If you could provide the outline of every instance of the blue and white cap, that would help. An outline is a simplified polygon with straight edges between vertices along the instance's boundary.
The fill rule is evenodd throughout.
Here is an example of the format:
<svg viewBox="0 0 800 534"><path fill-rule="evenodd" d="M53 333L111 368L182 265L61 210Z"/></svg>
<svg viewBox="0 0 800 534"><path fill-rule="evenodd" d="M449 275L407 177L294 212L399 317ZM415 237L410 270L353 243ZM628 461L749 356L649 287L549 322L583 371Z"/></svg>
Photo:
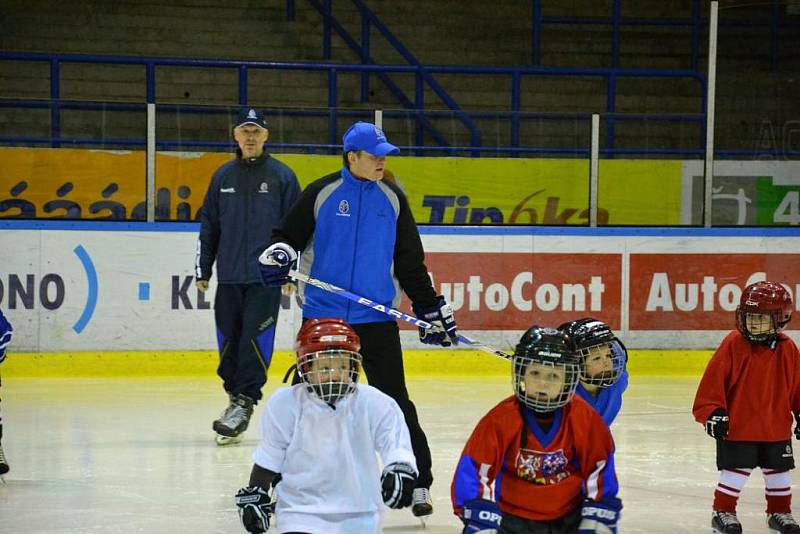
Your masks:
<svg viewBox="0 0 800 534"><path fill-rule="evenodd" d="M375 125L371 123L361 122L356 122L346 131L343 137L344 152L363 150L375 156L382 156L399 154L399 148L389 143L383 131Z"/></svg>

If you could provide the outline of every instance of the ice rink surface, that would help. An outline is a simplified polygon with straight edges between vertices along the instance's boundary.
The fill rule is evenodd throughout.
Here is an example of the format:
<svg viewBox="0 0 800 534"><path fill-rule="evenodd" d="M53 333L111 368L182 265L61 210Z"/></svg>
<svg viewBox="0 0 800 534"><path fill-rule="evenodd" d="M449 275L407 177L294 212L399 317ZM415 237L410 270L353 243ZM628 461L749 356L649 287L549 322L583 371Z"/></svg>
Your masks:
<svg viewBox="0 0 800 534"><path fill-rule="evenodd" d="M257 442L257 418L264 403L259 405L243 443L225 448L215 446L210 424L227 405L218 379L13 379L4 380L0 395L4 429L3 444L11 469L0 486L0 533L242 533L233 501L235 491L246 484L252 464L251 453ZM698 378L656 377L633 377L620 414L612 429L617 445L616 460L624 505L620 533L687 533L710 532L710 506L717 478L713 442L692 419L690 410ZM432 489L435 511L424 531L408 510L388 512L385 533L458 533L460 524L450 511L449 489L453 469L465 441L479 417L512 391L508 379L495 376L488 378L411 378L408 385L429 438L433 456L435 481ZM756 470L742 493L738 512L746 532L765 532L763 480ZM273 379L264 391L268 395L279 385Z"/></svg>

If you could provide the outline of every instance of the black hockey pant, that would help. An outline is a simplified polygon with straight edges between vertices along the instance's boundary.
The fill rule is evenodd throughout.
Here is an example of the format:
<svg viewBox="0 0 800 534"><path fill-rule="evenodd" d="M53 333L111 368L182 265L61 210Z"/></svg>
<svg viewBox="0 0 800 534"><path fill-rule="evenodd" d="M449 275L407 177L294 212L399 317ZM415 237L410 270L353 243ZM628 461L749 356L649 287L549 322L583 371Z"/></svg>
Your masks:
<svg viewBox="0 0 800 534"><path fill-rule="evenodd" d="M279 287L271 288L258 284L218 284L214 305L217 336L220 358L217 374L222 378L225 391L232 395L243 394L257 401L262 398L261 389L267 381L267 371L271 363L281 295Z"/></svg>

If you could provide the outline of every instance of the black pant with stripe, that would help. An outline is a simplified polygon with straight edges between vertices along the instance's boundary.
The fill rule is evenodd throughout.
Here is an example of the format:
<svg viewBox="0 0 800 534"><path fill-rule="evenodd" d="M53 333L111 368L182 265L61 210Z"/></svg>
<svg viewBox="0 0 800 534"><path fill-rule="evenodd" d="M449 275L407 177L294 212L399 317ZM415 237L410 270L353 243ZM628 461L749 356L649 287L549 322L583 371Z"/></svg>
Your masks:
<svg viewBox="0 0 800 534"><path fill-rule="evenodd" d="M415 405L410 399L406 387L402 351L398 326L395 321L369 323L351 324L360 338L363 367L368 383L394 399L398 404L405 417L419 473L417 487L430 488L433 480L431 454L426 436L420 425ZM293 384L299 383L300 379L295 370Z"/></svg>
<svg viewBox="0 0 800 534"><path fill-rule="evenodd" d="M267 371L271 362L281 296L280 288L271 288L258 284L218 284L214 304L215 317L220 358L217 374L222 378L225 391L233 395L243 394L257 401L262 398L261 390L267 379Z"/></svg>

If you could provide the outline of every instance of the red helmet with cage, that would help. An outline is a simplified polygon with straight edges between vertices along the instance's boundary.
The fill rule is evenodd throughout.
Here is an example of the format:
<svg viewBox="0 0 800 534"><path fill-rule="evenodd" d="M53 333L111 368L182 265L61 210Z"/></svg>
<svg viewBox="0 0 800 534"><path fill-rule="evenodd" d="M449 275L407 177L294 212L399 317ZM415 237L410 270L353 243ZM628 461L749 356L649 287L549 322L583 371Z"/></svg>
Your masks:
<svg viewBox="0 0 800 534"><path fill-rule="evenodd" d="M792 297L782 285L772 282L762 281L747 286L742 294L739 305L736 310L737 329L748 339L754 342L771 342L782 328L790 321L793 309ZM763 314L771 317L771 327L769 331L753 332L747 327L747 314Z"/></svg>
<svg viewBox="0 0 800 534"><path fill-rule="evenodd" d="M312 319L305 322L298 333L295 344L298 373L306 384L309 392L331 405L354 391L359 376L361 361L359 336L345 320L331 318Z"/></svg>

